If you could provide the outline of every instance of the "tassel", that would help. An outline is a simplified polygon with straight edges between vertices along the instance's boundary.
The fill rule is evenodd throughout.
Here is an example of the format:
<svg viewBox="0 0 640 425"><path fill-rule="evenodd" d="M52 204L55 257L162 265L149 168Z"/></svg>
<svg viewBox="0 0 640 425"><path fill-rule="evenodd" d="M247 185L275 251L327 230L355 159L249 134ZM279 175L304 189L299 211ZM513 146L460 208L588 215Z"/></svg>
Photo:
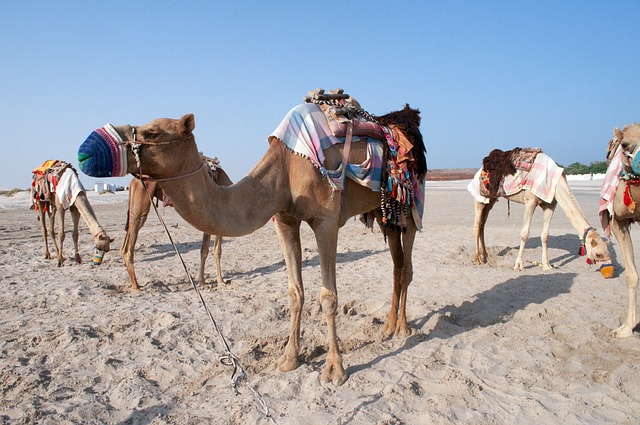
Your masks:
<svg viewBox="0 0 640 425"><path fill-rule="evenodd" d="M581 256L585 256L586 254L586 249L583 243L580 247L579 251L579 255Z"/></svg>

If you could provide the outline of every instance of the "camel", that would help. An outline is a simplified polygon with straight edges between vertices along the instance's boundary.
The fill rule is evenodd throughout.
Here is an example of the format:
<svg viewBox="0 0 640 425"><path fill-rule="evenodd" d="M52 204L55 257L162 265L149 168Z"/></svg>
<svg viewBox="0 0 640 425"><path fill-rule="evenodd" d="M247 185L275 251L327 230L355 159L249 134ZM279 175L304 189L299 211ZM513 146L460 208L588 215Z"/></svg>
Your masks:
<svg viewBox="0 0 640 425"><path fill-rule="evenodd" d="M607 209L606 202L601 201L600 214L604 227L611 230L622 250L626 281L628 288L628 309L626 317L621 322L621 326L611 332L613 337L622 338L631 336L638 322L636 316L638 273L635 262L633 246L630 233L630 227L633 222L640 220L640 209L636 207L634 200L640 199L640 168L638 164L640 148L640 122L625 126L622 130L614 128L614 136L607 157L609 163L618 154L618 160L622 170L623 178L619 178L620 172L615 169L613 173L618 185L612 185L614 192L612 196L605 197L607 182L606 178L602 188L603 200L612 201L611 210ZM610 169L613 164L609 164Z"/></svg>
<svg viewBox="0 0 640 425"><path fill-rule="evenodd" d="M606 262L610 260L610 255L606 244L595 229L589 224L568 185L563 171L553 161L552 165L557 181L552 197L545 200L539 196L529 187L518 186L517 191L508 195L498 190L498 186L502 184L499 177L512 176L516 173L513 156L520 152L533 152L532 157L540 164L552 160L538 149L521 149L517 148L512 151L503 152L499 150L495 150L483 160L483 167L469 185L468 190L474 194L473 186L484 170L493 167L489 175L496 175L496 181L489 182L494 188L488 197L474 195L475 218L474 226L475 246L474 265L486 263L488 255L486 249L484 236L485 226L489 213L500 196L510 201L524 204L524 217L520 237L520 245L514 267L514 271L524 271L523 255L525 246L530 234L531 221L536 207L540 207L544 212L541 236L542 255L540 264L545 271L553 268L549 261L547 252L550 223L557 204L561 207L580 238L584 252L580 253L586 255L588 263ZM534 170L539 167L532 165Z"/></svg>
<svg viewBox="0 0 640 425"><path fill-rule="evenodd" d="M139 232L146 222L151 206L151 199L155 198L157 201L164 202L164 193L158 182L151 180L145 181L146 191L141 180L134 177L129 184L129 194L127 218L125 229L126 235L120 251L129 275L131 287L134 291L139 291L140 287L137 280L134 265L134 250ZM200 251L201 259L198 282L205 284L204 268L209 251L211 235L207 233L203 233L202 243ZM222 236L216 235L213 250L217 275L217 284L225 283L221 272ZM232 182L224 170L218 166L213 172L212 177L218 185L229 186Z"/></svg>
<svg viewBox="0 0 640 425"><path fill-rule="evenodd" d="M50 225L49 232L51 236L57 256L57 266L62 266L65 259L63 253L63 245L65 238L65 210L70 210L73 225L72 236L74 244L74 259L77 264L83 263L79 253L78 244L79 231L78 227L80 216L84 219L93 237L96 251L100 262L95 263L100 265L103 254L110 251L110 244L115 240L109 237L98 221L93 209L80 182L77 178L77 172L69 164L62 161L52 160L44 163L54 166L45 169L41 167L34 171L34 179L31 189L32 209L36 209L40 223L45 246L44 259L51 259L48 241L46 218L48 214ZM60 200L62 192L53 190L53 186L47 179L48 175L54 176L56 182L71 181L77 182L75 189L75 198L70 195ZM59 222L58 229L58 243L55 237L55 226L56 216ZM70 174L65 178L66 172Z"/></svg>
<svg viewBox="0 0 640 425"><path fill-rule="evenodd" d="M344 190L334 190L312 161L289 150L282 141L273 136L269 137L269 146L264 156L242 180L229 187L218 186L201 170L203 164L194 138L195 118L191 113L179 119L160 118L138 127L127 125L114 127L125 142L127 171L131 173L143 173L157 179L171 179L162 183L163 189L171 199L177 212L194 227L206 233L227 236L247 235L263 226L273 217L287 268L291 319L289 337L283 354L275 365L282 372L294 370L299 366L301 316L304 300L300 230L302 220L309 224L315 235L319 253L322 281L320 302L326 317L328 332L328 351L320 382L341 385L349 378L343 366L336 328L338 301L336 285L336 262L338 230L353 215L373 211L381 223L381 195L349 179L344 180ZM383 331L386 336L410 334L406 316L407 289L413 277L412 262L412 249L418 226L409 215L404 230L391 226L384 226L393 262L393 292L390 311ZM425 153L418 127L420 122L419 111L410 109L407 104L404 110L411 119L422 147L413 149L419 162L421 157L425 167L418 176L422 180L426 171ZM350 163L358 164L365 160L366 149L354 142L351 146ZM328 169L337 169L343 154L341 143L325 160ZM397 118L396 112L377 118L386 125L385 118ZM407 137L404 127L398 126L403 135Z"/></svg>

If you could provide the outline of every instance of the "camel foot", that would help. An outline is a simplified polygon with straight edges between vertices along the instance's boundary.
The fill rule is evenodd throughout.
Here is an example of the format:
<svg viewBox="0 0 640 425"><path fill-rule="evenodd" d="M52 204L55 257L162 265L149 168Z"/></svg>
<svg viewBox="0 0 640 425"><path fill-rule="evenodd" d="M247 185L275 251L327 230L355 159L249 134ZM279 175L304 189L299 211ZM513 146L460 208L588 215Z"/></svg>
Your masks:
<svg viewBox="0 0 640 425"><path fill-rule="evenodd" d="M626 325L628 324L623 324L623 325L616 329L612 331L611 332L611 336L615 338L626 338L632 336L633 332L633 327Z"/></svg>
<svg viewBox="0 0 640 425"><path fill-rule="evenodd" d="M276 367L279 371L284 372L288 372L294 370L299 367L299 362L297 357L291 357L284 353L277 362Z"/></svg>
<svg viewBox="0 0 640 425"><path fill-rule="evenodd" d="M349 376L345 371L343 367L341 361L331 365L328 361L320 377L320 383L323 384L331 382L336 386L340 386L345 383Z"/></svg>
<svg viewBox="0 0 640 425"><path fill-rule="evenodd" d="M396 323L392 323L388 321L385 326L382 332L384 338L387 339L393 336L396 330Z"/></svg>
<svg viewBox="0 0 640 425"><path fill-rule="evenodd" d="M75 262L78 264L82 264L82 259L80 255L78 254L76 254L75 257Z"/></svg>
<svg viewBox="0 0 640 425"><path fill-rule="evenodd" d="M405 338L410 336L411 334L411 330L407 324L406 322L402 324L401 325L400 321L396 327L395 334L395 336Z"/></svg>
<svg viewBox="0 0 640 425"><path fill-rule="evenodd" d="M46 253L45 252L44 259L50 259L52 258L50 254L51 253L46 252L48 253Z"/></svg>
<svg viewBox="0 0 640 425"><path fill-rule="evenodd" d="M523 267L522 263L516 263L513 269L515 271L524 271L524 265Z"/></svg>

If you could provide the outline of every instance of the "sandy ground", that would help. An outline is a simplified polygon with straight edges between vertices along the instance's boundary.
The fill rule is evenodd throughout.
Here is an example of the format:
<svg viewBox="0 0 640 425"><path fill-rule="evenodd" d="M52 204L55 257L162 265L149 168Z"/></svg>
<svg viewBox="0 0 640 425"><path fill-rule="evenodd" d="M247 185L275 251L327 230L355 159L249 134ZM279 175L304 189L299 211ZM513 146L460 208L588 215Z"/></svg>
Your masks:
<svg viewBox="0 0 640 425"><path fill-rule="evenodd" d="M256 389L261 393L277 424L418 424L637 423L640 412L640 341L637 333L625 340L608 336L626 310L627 292L618 244L611 244L616 260L616 277L606 280L577 253L580 241L559 208L552 223L549 255L557 270L547 272L532 264L523 272L513 271L522 217L522 206L512 203L510 219L504 200L497 205L488 221L487 240L491 256L489 265L473 266L473 206L464 181L428 183L424 231L417 238L414 254L414 280L409 291L408 314L413 334L406 338L382 339L381 332L391 297L390 255L379 231L372 234L354 219L341 230L337 262L339 301L338 330L350 379L341 387L318 383L325 356L325 319L319 304L320 277L317 251L311 230L303 224L303 260L306 295L302 328L302 365L292 372L280 373L273 366L286 344L289 322L286 272L272 222L250 235L223 241L223 270L229 285L203 287L202 296ZM118 249L124 237L127 193L90 194L100 222L117 241L101 267L92 266L91 238L84 223L80 242L84 264L76 265L69 259L61 268L43 257L43 243L35 213L28 210L27 194L0 198L0 419L3 423L46 424L92 423L173 424L269 424L253 394L244 386L237 397L230 387L231 368L217 362L224 349L155 216L141 231L136 267L143 292L132 294ZM200 235L169 208L162 213L192 275L198 272ZM597 205L600 181L569 183L591 224L599 228ZM541 214L538 210L524 259L540 262ZM216 278L212 259L206 266L210 282ZM640 231L634 231L634 245L640 246ZM71 254L70 235L65 244L67 256Z"/></svg>

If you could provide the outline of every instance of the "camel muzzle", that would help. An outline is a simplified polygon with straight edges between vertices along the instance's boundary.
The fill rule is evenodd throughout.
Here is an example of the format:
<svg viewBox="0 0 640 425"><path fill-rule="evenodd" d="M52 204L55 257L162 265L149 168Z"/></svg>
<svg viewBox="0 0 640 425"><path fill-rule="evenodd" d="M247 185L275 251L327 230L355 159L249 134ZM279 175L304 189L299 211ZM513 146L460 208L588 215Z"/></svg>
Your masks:
<svg viewBox="0 0 640 425"><path fill-rule="evenodd" d="M79 148L78 153L78 160L81 171L87 175L94 177L121 177L127 175L127 163L126 144L116 130L110 123L93 131L82 144Z"/></svg>

